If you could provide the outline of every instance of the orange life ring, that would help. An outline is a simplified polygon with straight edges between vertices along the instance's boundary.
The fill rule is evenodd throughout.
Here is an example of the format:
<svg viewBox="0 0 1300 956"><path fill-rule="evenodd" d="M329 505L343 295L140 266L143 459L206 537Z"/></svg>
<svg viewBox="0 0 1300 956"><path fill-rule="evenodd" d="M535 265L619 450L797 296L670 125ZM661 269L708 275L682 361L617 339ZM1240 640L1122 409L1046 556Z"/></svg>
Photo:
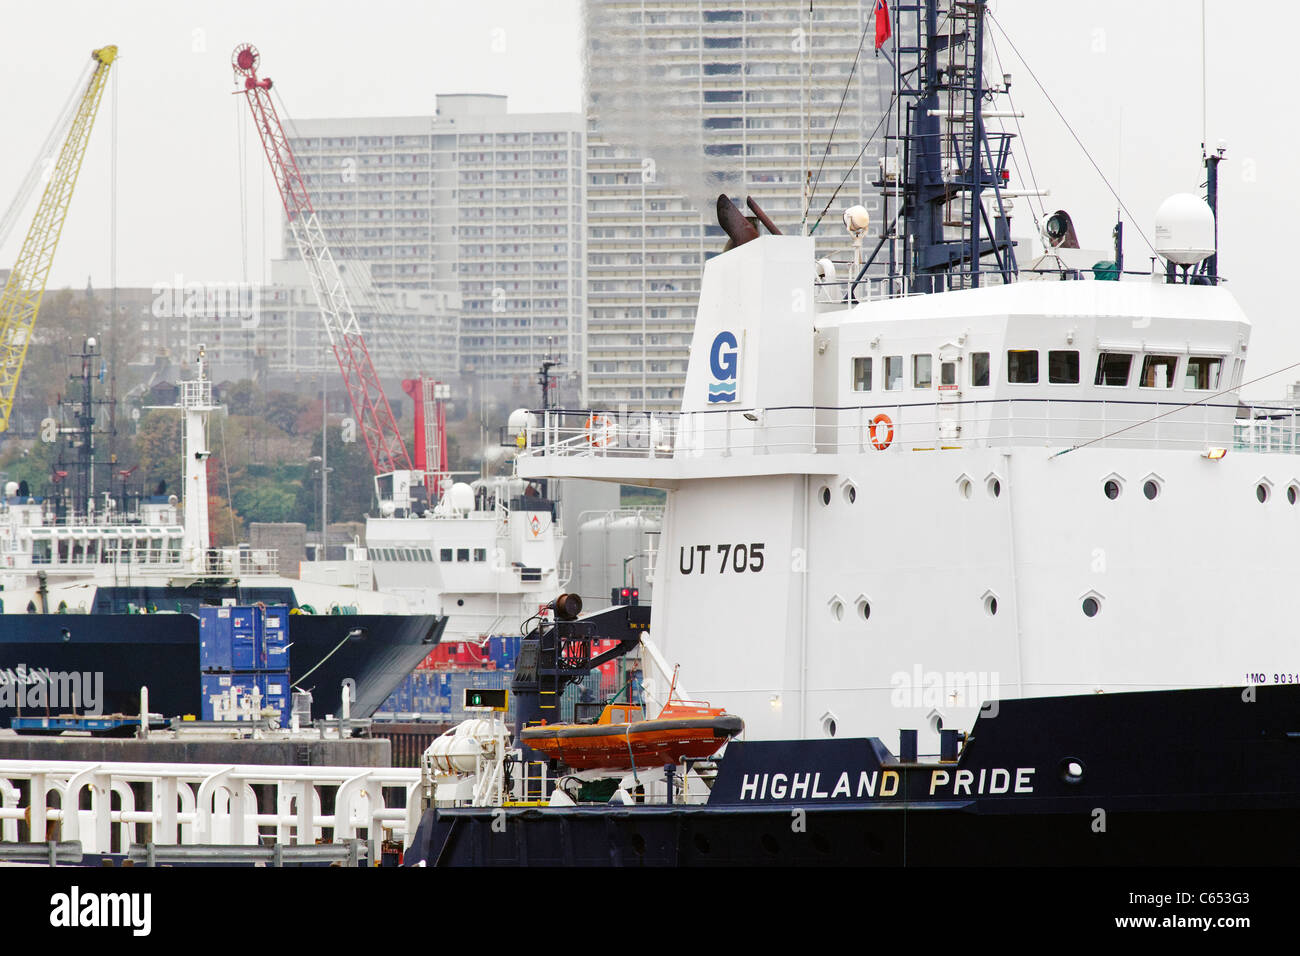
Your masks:
<svg viewBox="0 0 1300 956"><path fill-rule="evenodd" d="M604 447L611 443L612 422L607 416L596 413L591 413L586 421L585 426L586 438L591 447Z"/></svg>
<svg viewBox="0 0 1300 956"><path fill-rule="evenodd" d="M891 419L886 414L880 413L872 420L869 426L870 441L876 450L885 451L891 444L894 437L894 427ZM877 427L883 425L888 430L883 439L878 436Z"/></svg>

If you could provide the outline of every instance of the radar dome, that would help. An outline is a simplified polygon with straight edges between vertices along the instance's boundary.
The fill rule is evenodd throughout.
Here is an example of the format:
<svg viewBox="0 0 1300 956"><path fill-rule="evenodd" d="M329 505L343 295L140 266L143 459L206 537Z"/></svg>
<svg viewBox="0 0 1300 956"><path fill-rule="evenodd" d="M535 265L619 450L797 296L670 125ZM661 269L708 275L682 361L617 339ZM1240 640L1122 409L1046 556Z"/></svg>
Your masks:
<svg viewBox="0 0 1300 956"><path fill-rule="evenodd" d="M1155 251L1168 260L1182 266L1195 265L1215 252L1215 218L1208 205L1199 196L1180 192L1169 197L1160 205L1155 217Z"/></svg>
<svg viewBox="0 0 1300 956"><path fill-rule="evenodd" d="M468 483L456 482L452 486L447 494L447 505L453 513L462 514L467 514L473 510L474 504L474 491Z"/></svg>
<svg viewBox="0 0 1300 956"><path fill-rule="evenodd" d="M515 435L527 428L533 428L536 424L535 416L526 408L520 408L513 411L509 416L507 426L508 431L511 435Z"/></svg>
<svg viewBox="0 0 1300 956"><path fill-rule="evenodd" d="M4 487L4 493L6 498L12 498L17 496L19 484L15 481L8 481Z"/></svg>

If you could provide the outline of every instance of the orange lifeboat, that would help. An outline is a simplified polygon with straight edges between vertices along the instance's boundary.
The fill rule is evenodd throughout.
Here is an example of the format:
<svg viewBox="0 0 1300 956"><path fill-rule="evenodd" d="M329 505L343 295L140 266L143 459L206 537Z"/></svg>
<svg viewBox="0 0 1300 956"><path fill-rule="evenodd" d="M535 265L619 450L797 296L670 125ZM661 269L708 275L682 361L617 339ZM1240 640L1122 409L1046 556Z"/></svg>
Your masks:
<svg viewBox="0 0 1300 956"><path fill-rule="evenodd" d="M703 759L712 756L729 740L744 730L742 719L705 703L670 699L656 718L645 719L643 706L627 703L609 703L595 723L556 724L525 727L520 735L523 742L551 758L558 759L573 770L612 770L627 771L682 763L686 759Z"/></svg>

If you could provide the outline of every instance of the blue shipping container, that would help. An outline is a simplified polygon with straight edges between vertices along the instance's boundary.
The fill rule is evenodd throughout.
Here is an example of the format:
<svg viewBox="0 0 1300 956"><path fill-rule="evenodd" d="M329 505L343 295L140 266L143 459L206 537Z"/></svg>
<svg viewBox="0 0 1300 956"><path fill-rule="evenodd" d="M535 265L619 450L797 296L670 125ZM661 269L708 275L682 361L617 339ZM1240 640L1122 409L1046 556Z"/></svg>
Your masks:
<svg viewBox="0 0 1300 956"><path fill-rule="evenodd" d="M200 607L200 666L202 671L231 670L231 644L232 634L231 607Z"/></svg>

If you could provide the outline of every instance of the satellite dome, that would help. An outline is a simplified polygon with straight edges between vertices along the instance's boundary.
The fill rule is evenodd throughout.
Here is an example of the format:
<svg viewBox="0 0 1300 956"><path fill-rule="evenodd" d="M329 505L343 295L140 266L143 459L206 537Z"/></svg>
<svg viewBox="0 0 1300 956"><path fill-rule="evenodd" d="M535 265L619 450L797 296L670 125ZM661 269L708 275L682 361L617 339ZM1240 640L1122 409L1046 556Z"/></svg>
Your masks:
<svg viewBox="0 0 1300 956"><path fill-rule="evenodd" d="M468 483L456 482L452 486L448 493L448 506L452 513L467 514L473 510L474 504L474 492Z"/></svg>
<svg viewBox="0 0 1300 956"><path fill-rule="evenodd" d="M1180 192L1169 197L1160 205L1155 217L1155 252L1177 265L1188 266L1197 264L1215 252L1215 218L1208 205L1199 196Z"/></svg>
<svg viewBox="0 0 1300 956"><path fill-rule="evenodd" d="M515 435L526 429L534 428L536 425L536 418L527 408L520 408L511 412L508 419L507 430L511 435Z"/></svg>

